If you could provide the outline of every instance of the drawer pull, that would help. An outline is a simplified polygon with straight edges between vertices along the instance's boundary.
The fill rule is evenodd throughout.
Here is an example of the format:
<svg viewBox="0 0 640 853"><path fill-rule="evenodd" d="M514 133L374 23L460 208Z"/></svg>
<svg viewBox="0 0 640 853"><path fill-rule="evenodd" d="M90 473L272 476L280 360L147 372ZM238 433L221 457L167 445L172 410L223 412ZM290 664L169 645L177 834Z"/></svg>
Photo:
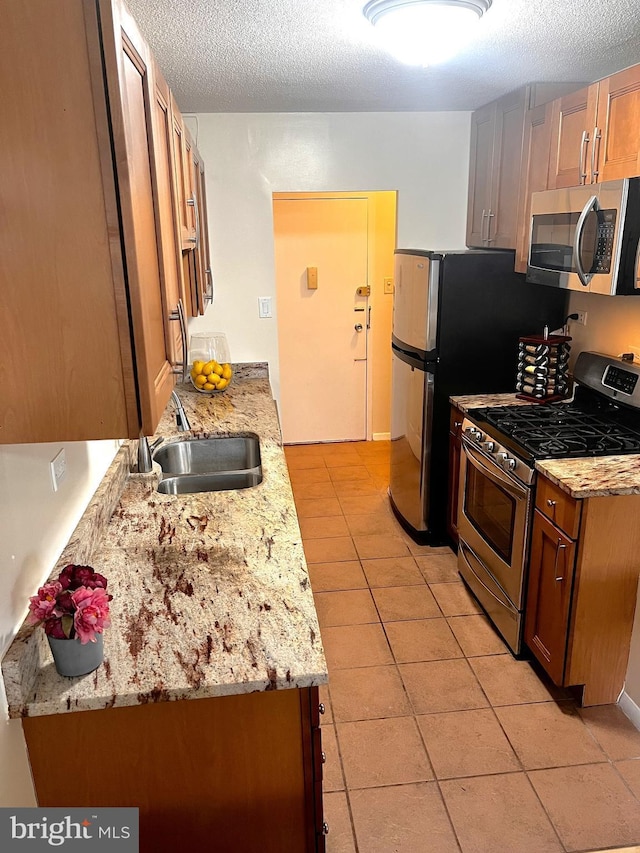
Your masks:
<svg viewBox="0 0 640 853"><path fill-rule="evenodd" d="M556 501L551 499L547 499L547 506L551 508L556 507L557 503Z"/></svg>
<svg viewBox="0 0 640 853"><path fill-rule="evenodd" d="M321 760L322 764L325 764L326 762L326 754L323 750L321 753Z"/></svg>
<svg viewBox="0 0 640 853"><path fill-rule="evenodd" d="M564 580L564 577L557 574L560 551L566 550L567 545L561 544L561 540L558 540L556 548L555 558L554 563L554 574L556 582L560 582Z"/></svg>
<svg viewBox="0 0 640 853"><path fill-rule="evenodd" d="M324 703L320 703L318 707L319 713L319 714L324 715L326 711Z"/></svg>
<svg viewBox="0 0 640 853"><path fill-rule="evenodd" d="M327 836L329 833L329 826L327 822L323 820L322 829L322 835Z"/></svg>

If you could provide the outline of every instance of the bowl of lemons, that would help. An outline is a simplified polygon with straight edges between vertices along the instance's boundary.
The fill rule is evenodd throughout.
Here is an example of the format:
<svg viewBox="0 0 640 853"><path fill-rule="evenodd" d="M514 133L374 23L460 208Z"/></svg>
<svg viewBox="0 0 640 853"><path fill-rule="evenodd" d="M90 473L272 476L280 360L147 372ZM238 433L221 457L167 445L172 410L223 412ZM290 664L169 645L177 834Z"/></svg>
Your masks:
<svg viewBox="0 0 640 853"><path fill-rule="evenodd" d="M229 386L233 375L233 371L231 365L227 362L221 364L214 359L208 361L194 360L190 373L191 382L196 390L200 392L210 394L222 392Z"/></svg>

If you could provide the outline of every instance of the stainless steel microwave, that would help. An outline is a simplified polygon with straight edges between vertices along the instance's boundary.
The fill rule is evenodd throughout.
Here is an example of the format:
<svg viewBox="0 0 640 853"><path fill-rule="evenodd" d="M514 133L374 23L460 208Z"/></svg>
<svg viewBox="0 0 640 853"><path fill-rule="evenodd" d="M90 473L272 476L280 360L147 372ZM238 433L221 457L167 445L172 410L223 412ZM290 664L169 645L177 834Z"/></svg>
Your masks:
<svg viewBox="0 0 640 853"><path fill-rule="evenodd" d="M532 193L531 223L527 272L527 280L531 282L607 295L640 295L640 177L634 177L594 184Z"/></svg>

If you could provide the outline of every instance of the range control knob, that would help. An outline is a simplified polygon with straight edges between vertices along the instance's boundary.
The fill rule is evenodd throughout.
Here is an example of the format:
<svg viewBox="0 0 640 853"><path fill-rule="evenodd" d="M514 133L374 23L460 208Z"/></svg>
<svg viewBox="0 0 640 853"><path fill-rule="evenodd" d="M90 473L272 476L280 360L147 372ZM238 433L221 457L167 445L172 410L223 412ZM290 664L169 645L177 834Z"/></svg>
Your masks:
<svg viewBox="0 0 640 853"><path fill-rule="evenodd" d="M506 452L499 452L496 458L503 468L513 471L517 467L517 463L516 459L509 457Z"/></svg>
<svg viewBox="0 0 640 853"><path fill-rule="evenodd" d="M488 440L483 443L483 446L487 452L492 453L494 452L496 448L496 444L494 440Z"/></svg>

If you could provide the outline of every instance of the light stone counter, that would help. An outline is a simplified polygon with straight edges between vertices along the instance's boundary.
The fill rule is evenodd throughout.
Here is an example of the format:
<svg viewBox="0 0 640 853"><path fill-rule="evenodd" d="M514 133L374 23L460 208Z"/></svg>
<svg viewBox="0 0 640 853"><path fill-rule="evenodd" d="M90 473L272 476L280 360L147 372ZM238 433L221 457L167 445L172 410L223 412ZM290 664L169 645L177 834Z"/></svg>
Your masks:
<svg viewBox="0 0 640 853"><path fill-rule="evenodd" d="M539 460L534 464L537 470L574 498L578 499L619 495L640 494L640 454L597 457L583 457L571 459L557 459ZM452 396L449 401L465 413L474 408L508 405L523 405L529 402L517 398L514 393L508 394L474 395L468 396Z"/></svg>
<svg viewBox="0 0 640 853"><path fill-rule="evenodd" d="M158 474L128 476L136 442L122 446L52 574L70 562L90 565L106 576L113 599L111 606L112 625L104 633L105 663L90 675L72 679L57 675L43 630L23 625L2 664L10 717L31 716L315 685L327 682L327 670L277 418L265 366L240 366L227 392L208 397L185 385L177 389L196 435L254 432L260 436L263 483L247 490L169 496L156 491ZM171 404L157 429L165 438L178 437Z"/></svg>

